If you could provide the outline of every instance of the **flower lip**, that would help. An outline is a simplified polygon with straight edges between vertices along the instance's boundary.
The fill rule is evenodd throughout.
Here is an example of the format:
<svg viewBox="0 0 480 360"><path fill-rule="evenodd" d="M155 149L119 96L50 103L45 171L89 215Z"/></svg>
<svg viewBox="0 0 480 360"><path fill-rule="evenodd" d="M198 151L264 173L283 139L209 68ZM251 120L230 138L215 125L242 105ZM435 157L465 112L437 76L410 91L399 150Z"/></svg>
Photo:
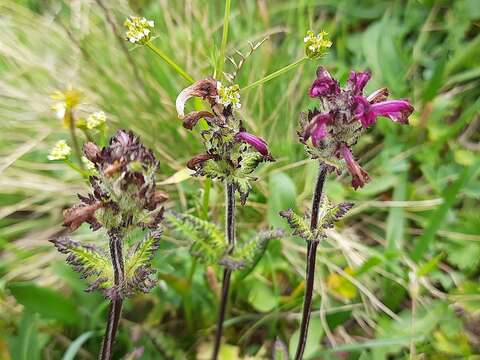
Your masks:
<svg viewBox="0 0 480 360"><path fill-rule="evenodd" d="M376 116L384 116L389 117L392 121L397 122L403 124L408 124L408 118L414 110L414 108L408 100L400 99L402 100L389 100L381 102L376 103L371 105L372 110Z"/></svg>
<svg viewBox="0 0 480 360"><path fill-rule="evenodd" d="M244 131L240 131L235 135L235 139L247 143L253 147L264 156L269 157L268 145L266 141L256 136Z"/></svg>
<svg viewBox="0 0 480 360"><path fill-rule="evenodd" d="M309 91L309 96L313 98L317 97L330 96L334 95L339 94L340 88L338 82L332 78L330 74L323 66L319 66L316 73L318 77L314 81Z"/></svg>

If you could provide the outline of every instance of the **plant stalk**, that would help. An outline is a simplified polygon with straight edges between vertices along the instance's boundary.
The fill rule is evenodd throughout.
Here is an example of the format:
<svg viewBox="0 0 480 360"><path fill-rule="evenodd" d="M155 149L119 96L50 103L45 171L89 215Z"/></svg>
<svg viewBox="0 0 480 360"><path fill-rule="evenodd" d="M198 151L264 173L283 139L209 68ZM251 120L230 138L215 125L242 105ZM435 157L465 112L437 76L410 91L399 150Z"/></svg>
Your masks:
<svg viewBox="0 0 480 360"><path fill-rule="evenodd" d="M263 78L252 83L240 89L242 91L248 90L267 82L287 72L292 69L293 69L309 58L305 56L286 66L268 75Z"/></svg>
<svg viewBox="0 0 480 360"><path fill-rule="evenodd" d="M67 120L69 125L70 134L73 145L74 150L77 161L81 170L83 171L84 167L81 156L81 152L80 148L76 134L75 127L75 121L72 109L67 109L66 116L68 116Z"/></svg>
<svg viewBox="0 0 480 360"><path fill-rule="evenodd" d="M122 306L122 298L121 293L115 293L111 296L113 297L110 303L107 324L104 339L103 339L101 352L99 358L101 360L110 360L112 356L112 350L121 316ZM124 281L124 267L122 251L122 240L118 233L118 230L111 230L109 233L109 243L110 253L114 274L115 291L119 291L120 288Z"/></svg>
<svg viewBox="0 0 480 360"><path fill-rule="evenodd" d="M151 41L148 41L144 44L149 48L156 54L172 68L181 76L185 79L190 83L194 82L193 78L189 75L173 60L166 54L154 45Z"/></svg>
<svg viewBox="0 0 480 360"><path fill-rule="evenodd" d="M223 275L221 295L219 312L217 322L216 332L212 360L217 360L220 348L223 329L223 324L227 307L230 284L232 269L225 268ZM229 253L233 252L235 244L235 187L233 183L227 181L226 186L226 235L229 246Z"/></svg>
<svg viewBox="0 0 480 360"><path fill-rule="evenodd" d="M302 316L299 339L295 356L295 360L301 360L305 349L311 312L311 307L313 294L316 257L316 251L319 241L318 240L307 241L307 254L306 277L306 282ZM324 165L320 164L318 177L312 201L312 206L310 228L312 231L317 228L319 212L322 195L327 173L327 169Z"/></svg>
<svg viewBox="0 0 480 360"><path fill-rule="evenodd" d="M231 0L225 0L225 7L223 24L223 28L222 37L219 56L215 77L216 78L221 80L223 77L223 70L225 59L226 49L228 37L229 25L230 10L231 6Z"/></svg>

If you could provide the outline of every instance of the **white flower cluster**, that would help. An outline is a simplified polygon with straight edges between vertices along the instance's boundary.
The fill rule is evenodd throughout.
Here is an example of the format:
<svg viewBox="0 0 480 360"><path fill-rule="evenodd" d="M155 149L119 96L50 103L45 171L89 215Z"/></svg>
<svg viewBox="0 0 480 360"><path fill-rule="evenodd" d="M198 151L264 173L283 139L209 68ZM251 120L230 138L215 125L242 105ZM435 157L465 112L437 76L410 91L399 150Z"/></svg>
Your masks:
<svg viewBox="0 0 480 360"><path fill-rule="evenodd" d="M154 27L154 21L141 17L130 16L125 20L124 25L127 30L125 34L128 41L132 43L143 44L149 40L151 36L152 31Z"/></svg>
<svg viewBox="0 0 480 360"><path fill-rule="evenodd" d="M103 125L106 121L106 116L104 112L102 111L98 111L88 116L88 117L86 121L86 127L91 130L99 127Z"/></svg>
<svg viewBox="0 0 480 360"><path fill-rule="evenodd" d="M313 31L308 31L304 39L306 55L311 59L315 59L322 56L326 54L327 50L332 46L332 42L328 38L328 32L322 31L317 35L314 34Z"/></svg>
<svg viewBox="0 0 480 360"><path fill-rule="evenodd" d="M237 84L228 87L224 87L221 82L217 82L218 102L226 107L230 105L237 109L241 109L239 86Z"/></svg>
<svg viewBox="0 0 480 360"><path fill-rule="evenodd" d="M71 149L68 145L65 140L59 140L51 150L49 155L48 156L48 160L63 160L67 158L71 153Z"/></svg>

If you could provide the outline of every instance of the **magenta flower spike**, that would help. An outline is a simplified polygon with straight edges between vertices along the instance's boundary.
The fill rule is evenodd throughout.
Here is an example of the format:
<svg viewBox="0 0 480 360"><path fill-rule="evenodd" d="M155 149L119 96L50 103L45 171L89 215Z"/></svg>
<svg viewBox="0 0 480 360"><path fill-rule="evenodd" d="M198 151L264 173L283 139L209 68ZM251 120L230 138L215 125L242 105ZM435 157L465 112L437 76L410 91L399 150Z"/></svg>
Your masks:
<svg viewBox="0 0 480 360"><path fill-rule="evenodd" d="M378 116L389 117L392 121L402 124L408 124L408 118L414 109L409 100L387 100L389 94L386 88L379 89L368 96L364 96L364 89L371 77L371 72L359 72L351 71L345 87L340 87L338 83L324 67L319 67L316 73L317 77L313 82L309 92L310 97L319 99L321 103L321 110L316 110L303 114L301 121L300 138L307 147L311 156L319 160L328 166L329 171L347 169L352 177L352 185L355 189L364 186L370 179L367 173L356 162L352 153L351 148L365 129L374 124ZM311 143L307 142L311 137Z"/></svg>

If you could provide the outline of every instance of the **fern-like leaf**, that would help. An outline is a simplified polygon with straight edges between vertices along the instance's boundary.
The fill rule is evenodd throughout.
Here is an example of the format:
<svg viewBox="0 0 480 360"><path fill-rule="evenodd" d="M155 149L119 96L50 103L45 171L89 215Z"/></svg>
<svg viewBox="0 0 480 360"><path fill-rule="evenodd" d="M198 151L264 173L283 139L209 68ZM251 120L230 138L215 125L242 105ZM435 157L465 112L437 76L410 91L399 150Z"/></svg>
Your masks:
<svg viewBox="0 0 480 360"><path fill-rule="evenodd" d="M125 286L127 293L134 293L138 291L146 293L155 285L155 280L150 276L156 272L151 266L151 262L159 246L161 231L152 231L141 241L136 244L132 249L132 251L125 261L125 278L126 286Z"/></svg>
<svg viewBox="0 0 480 360"><path fill-rule="evenodd" d="M316 236L310 229L310 227L306 219L296 214L292 209L288 209L280 212L280 216L284 217L293 231L293 235L297 235L307 241L314 240Z"/></svg>
<svg viewBox="0 0 480 360"><path fill-rule="evenodd" d="M102 250L90 245L83 245L68 237L60 237L49 241L51 241L60 252L68 255L66 261L76 271L81 274L81 277L89 280L89 286L85 291L92 291L98 288L105 290L113 285L113 271L108 257Z"/></svg>
<svg viewBox="0 0 480 360"><path fill-rule="evenodd" d="M339 221L352 207L353 205L352 203L348 203L332 204L328 198L324 196L321 203L319 221L320 226L325 229L332 228L335 222Z"/></svg>
<svg viewBox="0 0 480 360"><path fill-rule="evenodd" d="M257 262L263 253L269 241L274 239L278 239L284 235L283 231L279 230L270 230L261 232L242 245L236 248L232 254L225 256L221 259L220 264L228 267L233 270L249 268Z"/></svg>
<svg viewBox="0 0 480 360"><path fill-rule="evenodd" d="M181 214L171 211L166 214L167 226L190 242L191 246L190 250L192 255L198 258L205 264L217 264L219 260L226 250L227 246L223 232L215 225L207 221L198 218L191 215Z"/></svg>

